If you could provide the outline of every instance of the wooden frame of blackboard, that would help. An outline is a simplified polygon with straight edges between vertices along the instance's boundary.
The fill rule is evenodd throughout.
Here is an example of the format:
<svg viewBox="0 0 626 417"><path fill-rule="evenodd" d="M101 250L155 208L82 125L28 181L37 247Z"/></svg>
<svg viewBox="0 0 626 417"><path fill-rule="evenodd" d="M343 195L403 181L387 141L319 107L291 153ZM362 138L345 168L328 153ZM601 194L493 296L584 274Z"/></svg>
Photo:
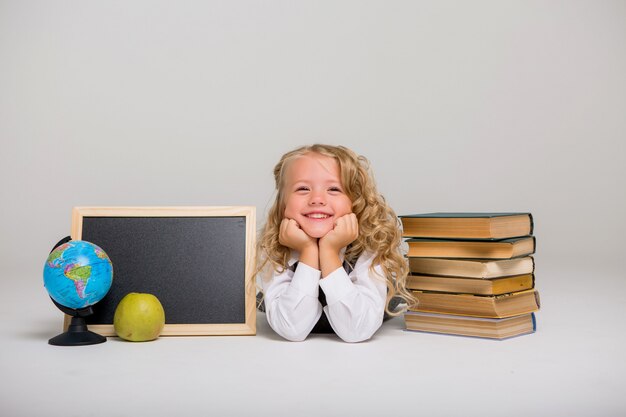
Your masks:
<svg viewBox="0 0 626 417"><path fill-rule="evenodd" d="M245 297L245 321L241 323L185 323L167 324L167 310L166 313L166 322L161 336L228 335L256 335L256 309L255 284L252 275L254 271L256 229L255 207L249 206L224 206L222 207L74 207L72 214L72 223L71 236L73 240L81 240L83 235L83 223L85 218L99 217L114 218L128 218L132 217L159 218L181 217L244 218L245 222L245 274L240 278L244 281ZM109 324L89 324L89 329L104 336L116 336L112 323ZM63 327L67 330L71 318L66 314ZM117 278L114 273L114 285Z"/></svg>

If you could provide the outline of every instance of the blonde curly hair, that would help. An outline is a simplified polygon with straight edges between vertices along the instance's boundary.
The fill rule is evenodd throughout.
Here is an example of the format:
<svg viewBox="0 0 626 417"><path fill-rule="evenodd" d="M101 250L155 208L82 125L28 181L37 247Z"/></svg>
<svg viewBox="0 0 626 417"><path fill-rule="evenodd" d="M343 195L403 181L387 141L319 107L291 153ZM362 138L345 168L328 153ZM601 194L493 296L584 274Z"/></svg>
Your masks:
<svg viewBox="0 0 626 417"><path fill-rule="evenodd" d="M259 255L256 272L264 271L269 263L274 271L281 272L288 266L291 250L279 243L279 230L285 209L284 194L285 172L288 165L295 159L306 154L315 153L335 159L339 165L341 181L345 192L352 202L352 211L358 219L359 233L357 239L346 248L345 259L352 265L365 250L376 254L369 269L373 272L376 265L381 266L388 290L385 311L391 315L400 315L402 311L389 311L389 301L394 297L400 297L410 306L414 305L416 300L405 287L408 270L408 264L401 251L402 236L398 218L393 210L386 202L383 196L378 193L371 171L369 161L346 147L318 144L298 148L285 154L276 165L274 169L274 176L276 188L276 198L268 213L267 220L260 234L257 251Z"/></svg>

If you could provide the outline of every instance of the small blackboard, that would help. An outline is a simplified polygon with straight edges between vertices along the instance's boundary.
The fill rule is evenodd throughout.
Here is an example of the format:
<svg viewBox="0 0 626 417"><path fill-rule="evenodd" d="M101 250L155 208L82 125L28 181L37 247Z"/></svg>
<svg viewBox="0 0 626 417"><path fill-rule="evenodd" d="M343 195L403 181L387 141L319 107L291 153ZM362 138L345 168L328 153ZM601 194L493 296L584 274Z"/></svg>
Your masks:
<svg viewBox="0 0 626 417"><path fill-rule="evenodd" d="M93 307L94 314L87 319L90 330L106 336L114 336L113 319L116 306L125 295L131 292L150 293L158 297L165 310L166 322L162 335L252 335L256 333L255 288L253 280L255 237L255 207L78 207L73 210L72 239L89 241L101 247L110 256L114 272L113 284L108 294ZM66 328L69 323L66 316Z"/></svg>

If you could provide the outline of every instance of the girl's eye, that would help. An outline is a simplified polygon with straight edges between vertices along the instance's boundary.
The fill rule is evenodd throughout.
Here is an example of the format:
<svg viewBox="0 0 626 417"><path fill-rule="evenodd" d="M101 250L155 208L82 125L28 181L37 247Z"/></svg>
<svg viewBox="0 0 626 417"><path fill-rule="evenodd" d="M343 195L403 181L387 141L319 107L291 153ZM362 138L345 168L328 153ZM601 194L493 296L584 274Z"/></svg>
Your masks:
<svg viewBox="0 0 626 417"><path fill-rule="evenodd" d="M331 187L329 190L329 191L334 192L341 192L341 189L338 187Z"/></svg>
<svg viewBox="0 0 626 417"><path fill-rule="evenodd" d="M308 187L305 186L301 186L297 188L296 191L308 191Z"/></svg>

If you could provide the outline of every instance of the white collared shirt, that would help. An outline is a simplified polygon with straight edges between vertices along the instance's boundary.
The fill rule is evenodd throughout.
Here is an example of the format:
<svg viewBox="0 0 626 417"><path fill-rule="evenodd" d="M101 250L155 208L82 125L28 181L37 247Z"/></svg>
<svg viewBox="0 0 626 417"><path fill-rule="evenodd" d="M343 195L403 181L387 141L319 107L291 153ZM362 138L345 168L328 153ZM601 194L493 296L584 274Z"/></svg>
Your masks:
<svg viewBox="0 0 626 417"><path fill-rule="evenodd" d="M302 341L309 335L324 311L335 333L346 342L359 342L371 338L381 325L383 320L387 289L380 265L376 265L373 274L369 269L375 255L364 251L358 259L349 275L341 266L322 280L320 271L300 262L295 269L287 268L281 273L273 272L271 279L258 279L263 289L267 321L273 330L286 339L293 341ZM323 308L318 299L320 285L326 297L327 305ZM298 253L293 253L288 264L291 268L298 259ZM343 262L344 249L339 256Z"/></svg>

